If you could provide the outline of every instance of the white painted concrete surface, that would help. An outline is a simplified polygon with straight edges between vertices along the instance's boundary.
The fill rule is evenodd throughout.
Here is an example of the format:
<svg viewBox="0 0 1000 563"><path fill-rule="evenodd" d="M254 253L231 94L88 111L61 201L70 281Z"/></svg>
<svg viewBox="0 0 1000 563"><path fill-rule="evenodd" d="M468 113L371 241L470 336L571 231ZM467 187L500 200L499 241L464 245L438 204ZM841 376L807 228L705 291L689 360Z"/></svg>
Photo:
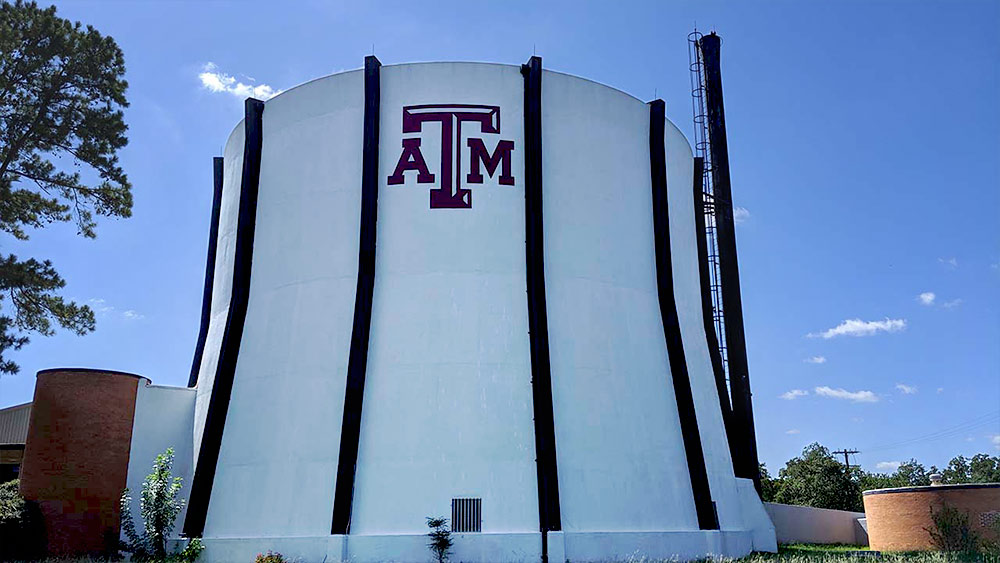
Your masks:
<svg viewBox="0 0 1000 563"><path fill-rule="evenodd" d="M774 525L778 543L802 543L829 544L836 543L868 546L868 538L865 529L857 520L865 518L865 513L772 503L765 503L764 506Z"/></svg>
<svg viewBox="0 0 1000 563"><path fill-rule="evenodd" d="M263 143L249 305L205 529L205 537L238 537L329 534L356 285L360 212L361 138L364 99L362 73L355 71L308 83L268 101L263 116ZM224 200L238 198L239 190L224 184ZM242 139L233 138L230 143L242 146ZM236 159L236 146L226 148Z"/></svg>
<svg viewBox="0 0 1000 563"><path fill-rule="evenodd" d="M351 529L352 534L404 534L424 531L425 516L450 516L450 500L459 497L482 498L482 532L535 532L539 528L527 318L524 231L522 76L516 66L451 63L385 66L381 73L380 177L376 272L369 354ZM500 185L496 177L472 186L472 209L430 209L429 184L418 184L412 171L403 185L386 184L400 157L403 138L419 138L428 167L441 179L441 125L424 123L422 134L402 133L402 107L423 104L478 104L500 107L500 134L480 134L479 124L463 124L462 138L478 137L492 150L500 139L514 141L512 169L516 185ZM470 170L467 142L460 142L463 167L458 176L464 180ZM360 147L360 134L349 139Z"/></svg>
<svg viewBox="0 0 1000 563"><path fill-rule="evenodd" d="M517 66L470 63L428 63L382 67L377 263L367 377L350 536L329 536L357 276L364 90L362 72L354 71L314 80L265 102L261 174L248 313L205 531L207 561L241 560L271 548L303 561L425 560L424 516L449 514L451 497L482 497L483 534L463 534L459 549L465 561L537 560L540 550L525 277L523 79ZM698 531L657 298L653 251L647 104L619 91L582 79L547 71L543 75L543 184L546 286L563 533L550 533L550 553L581 561L638 555L661 557L740 556L754 549L773 550L774 532L753 489L733 474L701 317L693 209L691 147L669 121L666 136L671 242L678 313L710 483L723 531ZM429 189L441 184L441 125L425 124L422 133L402 133L402 108L420 104L480 104L500 107L500 134L480 133L478 125L466 124L457 143L462 155L461 179L471 172L467 140L476 136L492 151L500 140L512 141L513 185L500 185L497 174L472 188L472 209L429 209ZM242 123L226 143L224 185L211 320L193 413L191 459L196 459L229 305L244 141ZM401 185L388 185L405 139L417 138L436 184L418 184L412 170Z"/></svg>
<svg viewBox="0 0 1000 563"><path fill-rule="evenodd" d="M139 533L143 528L139 502L143 481L151 471L156 457L170 448L174 449L173 475L183 479L182 498L188 498L193 470L192 442L196 389L152 385L146 378L140 378L138 383L126 483L132 499L130 512ZM187 507L177 518L174 534L179 533Z"/></svg>
<svg viewBox="0 0 1000 563"><path fill-rule="evenodd" d="M192 453L192 467L196 466L206 416L216 373L232 293L236 235L244 146L244 124L241 120L230 136L224 148L223 194L220 207L220 215L216 254L216 264L214 272L210 321L198 377Z"/></svg>

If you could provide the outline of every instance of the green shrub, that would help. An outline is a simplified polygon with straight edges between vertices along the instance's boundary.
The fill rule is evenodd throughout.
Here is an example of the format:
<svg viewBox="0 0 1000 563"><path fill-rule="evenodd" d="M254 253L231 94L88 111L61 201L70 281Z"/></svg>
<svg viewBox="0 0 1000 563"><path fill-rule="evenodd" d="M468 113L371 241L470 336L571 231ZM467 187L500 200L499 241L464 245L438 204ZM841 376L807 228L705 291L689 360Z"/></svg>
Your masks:
<svg viewBox="0 0 1000 563"><path fill-rule="evenodd" d="M172 477L171 470L174 457L173 448L168 448L163 454L159 454L154 461L152 471L143 482L140 500L140 510L144 525L142 533L137 532L130 511L131 499L128 488L121 495L121 528L128 541L123 542L123 550L132 553L132 561L167 561L166 541L172 529L177 516L184 506L184 500L179 498L182 482L181 477ZM202 548L199 540L194 555L195 559ZM182 554L174 554L168 559L174 559Z"/></svg>
<svg viewBox="0 0 1000 563"><path fill-rule="evenodd" d="M948 552L975 553L979 547L979 537L970 527L969 520L969 514L950 506L945 503L940 510L935 511L933 506L929 506L934 528L924 528L929 534L933 545L939 550Z"/></svg>
<svg viewBox="0 0 1000 563"><path fill-rule="evenodd" d="M23 499L18 491L19 481L15 480L0 484L0 561L40 559L44 557L46 549L44 521L36 503Z"/></svg>
<svg viewBox="0 0 1000 563"><path fill-rule="evenodd" d="M0 521L19 517L24 505L24 501L19 492L19 479L0 484Z"/></svg>
<svg viewBox="0 0 1000 563"><path fill-rule="evenodd" d="M434 554L439 563L444 563L447 561L453 542L451 538L451 532L447 526L448 520L442 517L426 517L427 524L431 531L427 535L430 539L428 546Z"/></svg>
<svg viewBox="0 0 1000 563"><path fill-rule="evenodd" d="M184 549L177 554L172 558L178 563L193 563L197 560L204 549L204 545L200 538L192 538L184 548Z"/></svg>
<svg viewBox="0 0 1000 563"><path fill-rule="evenodd" d="M255 563L286 563L289 561L282 554L268 550L266 554L258 553L255 559Z"/></svg>
<svg viewBox="0 0 1000 563"><path fill-rule="evenodd" d="M983 553L1000 560L1000 518L995 518L987 528L987 534L980 538L981 543L980 547Z"/></svg>

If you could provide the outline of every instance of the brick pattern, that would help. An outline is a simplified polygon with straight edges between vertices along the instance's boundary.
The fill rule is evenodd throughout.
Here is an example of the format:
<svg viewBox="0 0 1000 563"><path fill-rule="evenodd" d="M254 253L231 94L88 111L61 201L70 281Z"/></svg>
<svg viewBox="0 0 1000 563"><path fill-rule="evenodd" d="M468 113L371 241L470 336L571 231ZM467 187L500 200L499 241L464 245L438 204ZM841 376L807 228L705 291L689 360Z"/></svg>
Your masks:
<svg viewBox="0 0 1000 563"><path fill-rule="evenodd" d="M52 370L38 373L21 475L20 489L24 498L38 502L45 520L49 554L57 556L104 552L110 540L118 541L120 527L119 497L126 485L127 472L136 395L139 377L111 372Z"/></svg>
<svg viewBox="0 0 1000 563"><path fill-rule="evenodd" d="M926 528L934 528L930 513L931 506L937 511L946 503L950 506L969 513L971 528L983 535L991 536L991 532L983 526L985 520L982 515L995 511L1000 507L1000 484L987 488L970 488L928 487L922 490L875 494L865 494L864 501L870 546L872 550L891 551L927 550L934 548Z"/></svg>

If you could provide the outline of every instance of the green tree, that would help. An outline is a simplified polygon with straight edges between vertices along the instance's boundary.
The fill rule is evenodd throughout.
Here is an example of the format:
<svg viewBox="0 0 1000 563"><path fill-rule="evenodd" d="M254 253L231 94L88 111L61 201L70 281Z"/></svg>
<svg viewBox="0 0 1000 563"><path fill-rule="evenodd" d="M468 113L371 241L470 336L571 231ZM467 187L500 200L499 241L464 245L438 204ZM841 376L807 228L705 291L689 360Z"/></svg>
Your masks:
<svg viewBox="0 0 1000 563"><path fill-rule="evenodd" d="M127 106L124 58L115 41L92 28L57 17L55 7L40 8L35 2L0 2L0 230L17 239L27 240L30 231L55 222L73 222L81 236L95 238L96 216L130 217L132 205L131 185L119 164L117 153L127 142L123 111ZM29 333L53 335L55 324L82 335L95 329L94 313L87 307L66 301L57 292L66 285L49 261L23 260L11 254L0 256L0 373L16 373L19 367L9 359L9 352L26 345Z"/></svg>
<svg viewBox="0 0 1000 563"><path fill-rule="evenodd" d="M814 442L805 448L801 456L788 461L779 473L780 487L775 497L775 501L780 503L810 506L822 508L857 511L863 510L859 485L845 470L844 465L838 462L830 453L828 449Z"/></svg>
<svg viewBox="0 0 1000 563"><path fill-rule="evenodd" d="M779 480L772 478L768 471L765 463L759 463L759 469L762 489L761 493L762 501L767 502L776 502L776 497L781 484Z"/></svg>
<svg viewBox="0 0 1000 563"><path fill-rule="evenodd" d="M862 491L877 489L919 486L925 486L930 484L929 475L935 472L936 468L927 469L914 459L901 463L894 473L872 473L861 471L859 467L854 477Z"/></svg>
<svg viewBox="0 0 1000 563"><path fill-rule="evenodd" d="M921 464L914 459L910 460L901 464L897 469L893 476L896 483L894 486L898 487L917 486L925 486L930 485L930 474L934 473L934 469L929 471Z"/></svg>
<svg viewBox="0 0 1000 563"><path fill-rule="evenodd" d="M991 456L987 454L977 454L970 459L960 455L953 458L942 472L944 482L948 484L1000 482L1000 456Z"/></svg>
<svg viewBox="0 0 1000 563"><path fill-rule="evenodd" d="M171 470L174 457L174 450L170 448L155 458L152 471L143 482L140 500L140 510L145 527L141 534L137 532L130 511L131 499L128 488L121 495L121 507L122 529L128 541L125 546L126 551L133 552L133 561L163 561L166 557L166 541L173 528L176 518L184 506L184 500L179 497L183 480L179 477L172 477Z"/></svg>

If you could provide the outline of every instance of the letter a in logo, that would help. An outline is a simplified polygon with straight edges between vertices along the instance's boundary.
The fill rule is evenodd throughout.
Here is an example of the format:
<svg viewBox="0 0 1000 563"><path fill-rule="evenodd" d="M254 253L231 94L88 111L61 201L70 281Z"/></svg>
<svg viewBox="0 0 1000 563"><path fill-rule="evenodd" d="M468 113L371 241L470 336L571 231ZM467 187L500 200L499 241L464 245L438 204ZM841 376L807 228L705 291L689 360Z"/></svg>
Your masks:
<svg viewBox="0 0 1000 563"><path fill-rule="evenodd" d="M425 122L435 122L441 125L441 148L440 185L430 190L430 208L472 208L472 190L462 187L462 165L461 156L462 124L467 123L479 123L481 134L500 134L500 108L495 106L452 104L407 106L403 108L402 133L420 133ZM514 185L515 179L511 172L511 154L514 149L513 141L499 140L491 155L482 138L471 138L467 140L470 159L470 171L465 179L468 184L482 184L484 180L482 169L492 178L500 168L499 185ZM421 138L403 138L402 151L392 175L387 178L388 185L405 184L405 171L416 171L417 184L435 184L436 175L431 173L421 152Z"/></svg>

